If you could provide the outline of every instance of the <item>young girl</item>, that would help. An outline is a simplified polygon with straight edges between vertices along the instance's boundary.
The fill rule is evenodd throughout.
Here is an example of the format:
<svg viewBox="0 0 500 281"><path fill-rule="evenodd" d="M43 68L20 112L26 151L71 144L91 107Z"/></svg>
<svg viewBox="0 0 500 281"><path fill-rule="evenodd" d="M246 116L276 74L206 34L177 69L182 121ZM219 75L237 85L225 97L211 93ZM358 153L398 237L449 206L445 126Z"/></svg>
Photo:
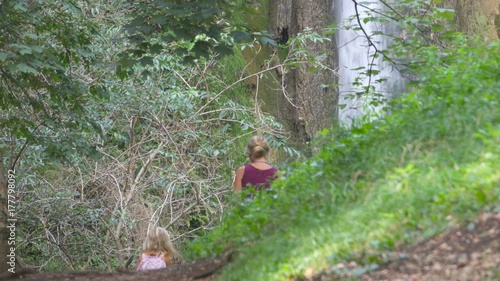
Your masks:
<svg viewBox="0 0 500 281"><path fill-rule="evenodd" d="M147 236L143 243L143 251L142 255L138 259L136 265L136 271L157 269L164 268L171 265L171 258L177 255L177 253L174 248L170 239L170 235L165 229L160 227L156 227L148 232Z"/></svg>

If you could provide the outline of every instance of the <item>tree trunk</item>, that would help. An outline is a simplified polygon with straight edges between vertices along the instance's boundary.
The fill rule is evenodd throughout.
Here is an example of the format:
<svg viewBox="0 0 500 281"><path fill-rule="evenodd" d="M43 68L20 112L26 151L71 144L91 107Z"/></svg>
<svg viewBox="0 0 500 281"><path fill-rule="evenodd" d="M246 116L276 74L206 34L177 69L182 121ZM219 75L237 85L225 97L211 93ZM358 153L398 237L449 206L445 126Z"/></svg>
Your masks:
<svg viewBox="0 0 500 281"><path fill-rule="evenodd" d="M500 31L500 0L447 0L442 3L444 7L455 9L455 24L458 30L466 33L472 35L478 34L487 36L493 39L498 39Z"/></svg>
<svg viewBox="0 0 500 281"><path fill-rule="evenodd" d="M318 72L308 72L308 65L302 65L297 72L295 78L297 83L296 87L298 111L298 117L306 137L312 139L318 131L326 127L330 127L337 112L338 93L337 89L329 85L333 85L336 79L335 75L329 70L322 70ZM308 27L318 32L329 24L331 7L329 0L297 0L297 28L299 32ZM330 42L320 43L315 43L308 46L310 51L315 54L327 53L336 50L333 38ZM332 69L336 69L337 60L330 54L327 65Z"/></svg>
<svg viewBox="0 0 500 281"><path fill-rule="evenodd" d="M292 138L301 143L306 143L313 139L318 131L331 125L337 118L338 91L336 87L324 87L336 83L336 77L330 70L321 70L317 72L308 72L309 65L304 64L299 68L281 75L285 75L287 97L280 95L279 99L280 109L277 113L277 118L280 122L285 123L292 133ZM283 43L288 39L295 36L306 28L310 28L319 33L332 22L330 15L331 5L329 0L278 0L270 2L270 30L275 32L277 40ZM314 54L329 53L327 63L331 69L335 69L337 64L334 39L329 42L311 44L307 46L308 50ZM292 100L293 106L288 100Z"/></svg>

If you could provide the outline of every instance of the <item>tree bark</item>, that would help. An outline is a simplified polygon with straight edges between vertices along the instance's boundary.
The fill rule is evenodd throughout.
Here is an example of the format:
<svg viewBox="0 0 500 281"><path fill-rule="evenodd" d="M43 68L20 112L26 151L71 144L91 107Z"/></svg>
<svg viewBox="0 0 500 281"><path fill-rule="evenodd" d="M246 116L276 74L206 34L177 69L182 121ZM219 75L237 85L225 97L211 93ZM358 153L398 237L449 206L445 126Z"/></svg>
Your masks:
<svg viewBox="0 0 500 281"><path fill-rule="evenodd" d="M337 89L331 86L325 87L327 85L334 85L336 77L330 70L322 70L318 72L308 72L308 65L302 65L297 72L295 78L297 82L296 89L299 121L303 129L303 134L308 138L312 139L318 131L326 127L330 127L334 118L337 114L336 110L337 106L338 94ZM308 27L316 31L319 31L327 26L330 18L330 1L324 0L297 0L297 29L301 31ZM308 46L310 51L315 54L331 52L336 49L333 38L330 42L320 43L315 43ZM328 64L332 69L336 69L337 60L331 54L329 57Z"/></svg>
<svg viewBox="0 0 500 281"><path fill-rule="evenodd" d="M330 127L337 117L338 89L332 86L326 87L324 86L336 84L337 80L336 76L329 70L321 70L317 72L308 72L309 65L304 64L298 68L282 75L286 75L285 81L288 98L282 95L278 98L282 108L277 115L277 119L286 124L292 133L292 138L301 143L307 143L312 140L318 131L326 127ZM270 3L270 28L276 35L277 40L283 43L287 39L295 36L306 28L310 28L319 33L333 21L330 17L331 11L331 3L327 0L277 0ZM307 50L315 54L329 52L327 63L331 69L336 69L337 59L335 42L332 37L330 42L309 44ZM289 97L294 105L287 101Z"/></svg>
<svg viewBox="0 0 500 281"><path fill-rule="evenodd" d="M487 36L492 39L496 39L500 38L500 0L446 0L441 4L445 7L454 9L455 13L455 24L458 30L471 35L479 34Z"/></svg>

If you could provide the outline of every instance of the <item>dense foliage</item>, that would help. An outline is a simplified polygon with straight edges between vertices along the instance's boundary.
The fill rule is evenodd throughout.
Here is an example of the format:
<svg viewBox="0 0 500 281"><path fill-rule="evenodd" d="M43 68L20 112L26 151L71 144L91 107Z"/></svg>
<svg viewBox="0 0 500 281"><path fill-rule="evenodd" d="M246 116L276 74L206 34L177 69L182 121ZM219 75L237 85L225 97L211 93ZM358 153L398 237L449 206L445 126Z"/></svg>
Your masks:
<svg viewBox="0 0 500 281"><path fill-rule="evenodd" d="M392 113L374 122L362 124L351 129L324 133L321 152L307 162L298 164L281 180L275 183L270 191L259 195L254 200L237 202L220 227L209 235L190 245L191 252L201 256L222 251L226 248L236 250L237 258L223 274L221 280L286 280L291 276L301 276L308 267L319 267L357 257L366 263L383 263L382 253L400 244L418 241L441 231L450 225L473 217L479 212L496 208L500 198L498 186L500 178L500 151L497 144L500 140L500 80L500 43L480 44L473 48L460 40L460 44L446 56L433 47L425 48L426 63L421 68L419 84L415 90L391 103Z"/></svg>
<svg viewBox="0 0 500 281"><path fill-rule="evenodd" d="M273 70L264 68L255 73L246 71L247 64L236 47L233 54L224 56L203 44L203 54L196 55L199 42L213 42L212 34L180 35L181 26L175 27L175 37L162 38L169 33L168 27L143 39L159 48L129 51L136 46L129 29L131 20L142 15L141 4L127 1L98 1L91 4L75 1L8 1L2 8L2 48L0 54L2 77L1 130L2 138L0 153L4 160L1 175L9 169L16 169L18 184L16 198L21 203L15 215L24 221L18 228L20 265L45 270L80 269L112 269L130 266L139 251L142 240L150 224L158 224L170 229L177 245L202 234L216 224L221 215L225 213L234 170L246 160L242 148L250 135L258 132L267 135L272 145L292 155L297 152L285 145L286 134L280 124L260 110L255 100L249 98L247 80ZM201 30L218 28L215 22L223 6L232 10L237 3L219 1L222 6L212 11L211 0L198 7L201 1L186 3L169 1L180 8L177 20L192 22L184 28L196 25L198 13L186 12L193 8L210 12L206 22L199 23ZM223 32L217 34L217 42L227 47L236 44L231 34L237 30L226 13ZM294 55L291 50L289 65L300 64L300 60L320 60ZM244 46L249 51L260 42L256 39ZM285 69L284 63L273 67ZM174 52L178 48L189 51Z"/></svg>
<svg viewBox="0 0 500 281"><path fill-rule="evenodd" d="M448 30L449 11L434 7L430 1L398 1L384 17L367 17L369 21L395 20L406 36L394 37L391 49L377 51L373 56L383 56L411 78L411 92L388 103L387 110L373 122L360 121L355 127L324 130L316 141L316 156L297 164L279 163L284 176L267 192L258 194L252 201L231 192L233 171L246 160L243 151L248 136L258 133L266 135L277 152L271 156L280 163L299 154L286 143L287 132L272 117L262 112L257 95L247 81L261 78L269 72L284 73L305 63L312 67L323 67L324 55L307 52L308 43L329 40L306 28L280 50L280 64L267 60L254 71L245 58L254 57L263 44L274 44L267 34L248 29L240 12L251 13L259 1L135 1L117 0L83 1L0 1L0 156L2 160L0 183L7 169L16 169L18 210L17 247L19 265L46 271L76 269L112 270L132 266L148 227L156 223L169 229L186 259L205 257L230 249L237 251L236 259L220 277L224 280L282 280L301 275L308 266L320 268L349 258L362 257L365 263L381 262L380 251L436 233L448 226L498 204L500 120L499 43L471 42ZM377 73L366 68L359 75L372 77ZM361 94L374 94L371 84Z"/></svg>
<svg viewBox="0 0 500 281"><path fill-rule="evenodd" d="M0 40L0 92L1 96L0 105L1 110L0 123L2 136L11 138L11 143L4 141L1 145L3 149L17 143L44 143L48 153L61 156L67 153L70 148L65 146L54 147L54 138L65 139L77 143L79 138L77 132L83 130L92 130L93 121L85 106L90 99L100 99L102 92L99 84L84 79L81 75L84 70L95 58L90 47L97 33L95 25L85 19L80 9L71 2L49 1L33 1L7 1L0 8L0 29L2 36ZM23 153L13 148L11 158ZM48 10L45 5L51 5L52 9Z"/></svg>

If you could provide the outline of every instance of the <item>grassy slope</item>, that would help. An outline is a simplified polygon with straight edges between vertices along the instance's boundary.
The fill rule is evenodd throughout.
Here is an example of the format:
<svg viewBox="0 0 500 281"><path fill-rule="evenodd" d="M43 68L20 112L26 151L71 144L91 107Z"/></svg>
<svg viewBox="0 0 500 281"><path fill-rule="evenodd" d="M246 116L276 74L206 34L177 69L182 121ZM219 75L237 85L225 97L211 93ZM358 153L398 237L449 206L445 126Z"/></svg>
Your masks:
<svg viewBox="0 0 500 281"><path fill-rule="evenodd" d="M376 122L363 125L352 130L325 134L321 151L308 162L295 164L283 179L274 183L272 191L260 195L252 202L240 201L227 215L220 228L190 245L191 253L198 257L220 252L227 244L238 250L238 257L222 273L220 280L286 280L293 276L300 276L308 268L322 269L331 264L354 258L366 263L379 262L381 253L403 243L412 243L438 233L451 225L465 220L486 209L499 211L500 176L500 46L498 42L486 48L462 48L455 51L457 55L443 59L430 52L423 81L414 92L394 102L391 114Z"/></svg>

